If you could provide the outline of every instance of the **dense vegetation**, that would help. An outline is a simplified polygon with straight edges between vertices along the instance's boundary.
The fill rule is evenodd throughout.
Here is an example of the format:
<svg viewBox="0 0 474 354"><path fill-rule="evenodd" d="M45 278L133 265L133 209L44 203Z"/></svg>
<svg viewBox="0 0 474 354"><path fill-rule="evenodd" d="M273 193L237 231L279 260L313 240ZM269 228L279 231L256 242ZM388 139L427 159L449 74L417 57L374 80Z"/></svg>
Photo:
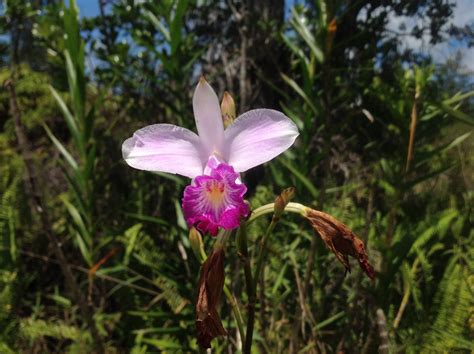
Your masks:
<svg viewBox="0 0 474 354"><path fill-rule="evenodd" d="M190 97L202 72L221 97L225 89L233 95L240 113L259 106L281 110L296 123L301 133L295 145L284 155L243 175L252 209L271 202L284 188L295 186L297 201L342 219L364 242L377 275L372 283L356 265L349 275L305 220L285 212L268 241L268 256L258 289L253 351L262 353L401 352L471 352L473 328L473 135L472 73L461 70L459 58L436 64L429 55L402 46L405 36L430 37L431 45L452 39L473 44L472 27L448 26L454 5L448 1L301 1L296 5L282 1L215 1L177 0L155 1L98 1L99 16L79 18L74 2L3 0L0 21L0 83L0 353L79 353L104 351L109 353L196 352L194 305L200 265L192 250L180 203L184 187L190 182L179 176L139 171L126 166L121 157L121 143L139 128L152 123L171 123L195 129ZM249 309L243 268L245 260L232 237L226 248L225 281L245 317ZM229 336L213 340L214 352L237 352L242 345L229 299L222 297L220 314ZM250 265L254 268L260 240L270 220L258 220L247 229ZM422 19L410 32L387 29L393 15ZM215 240L205 235L205 250L209 252Z"/></svg>

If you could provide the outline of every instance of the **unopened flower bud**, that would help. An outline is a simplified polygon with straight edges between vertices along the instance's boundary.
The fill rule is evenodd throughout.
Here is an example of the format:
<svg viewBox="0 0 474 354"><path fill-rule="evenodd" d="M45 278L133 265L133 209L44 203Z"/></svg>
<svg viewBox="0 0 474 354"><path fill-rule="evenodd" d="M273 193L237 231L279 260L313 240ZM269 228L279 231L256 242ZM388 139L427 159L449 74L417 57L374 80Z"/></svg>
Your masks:
<svg viewBox="0 0 474 354"><path fill-rule="evenodd" d="M274 207L274 218L279 218L283 212L288 203L293 199L295 192L295 188L293 187L289 187L282 191L280 195L279 194L275 200Z"/></svg>
<svg viewBox="0 0 474 354"><path fill-rule="evenodd" d="M204 259L203 255L205 254L204 249L203 241L200 233L196 228L192 227L190 230L189 235L189 239L191 247L197 259L198 259L201 263Z"/></svg>
<svg viewBox="0 0 474 354"><path fill-rule="evenodd" d="M221 111L225 129L226 128L232 124L236 117L236 108L235 103L232 97L229 92L225 91L224 94L221 104Z"/></svg>

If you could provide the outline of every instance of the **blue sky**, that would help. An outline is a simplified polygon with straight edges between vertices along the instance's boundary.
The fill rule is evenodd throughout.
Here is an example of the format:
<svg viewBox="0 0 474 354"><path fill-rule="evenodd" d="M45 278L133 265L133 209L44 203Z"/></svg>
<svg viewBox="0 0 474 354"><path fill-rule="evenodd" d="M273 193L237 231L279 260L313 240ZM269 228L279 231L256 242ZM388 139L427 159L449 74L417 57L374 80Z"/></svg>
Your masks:
<svg viewBox="0 0 474 354"><path fill-rule="evenodd" d="M76 0L77 4L80 9L81 16L90 17L91 17L95 16L99 14L99 10L98 1L88 0ZM285 10L287 14L293 4L298 3L298 0L288 0L286 1L285 2Z"/></svg>
<svg viewBox="0 0 474 354"><path fill-rule="evenodd" d="M98 1L88 0L77 0L77 4L80 10L80 15L86 17L93 17L98 15L99 13Z"/></svg>
<svg viewBox="0 0 474 354"><path fill-rule="evenodd" d="M81 16L90 17L96 16L99 14L99 10L98 1L88 0L76 0L78 7L79 7ZM285 1L285 10L288 14L290 8L293 4L299 2L296 0L289 0Z"/></svg>

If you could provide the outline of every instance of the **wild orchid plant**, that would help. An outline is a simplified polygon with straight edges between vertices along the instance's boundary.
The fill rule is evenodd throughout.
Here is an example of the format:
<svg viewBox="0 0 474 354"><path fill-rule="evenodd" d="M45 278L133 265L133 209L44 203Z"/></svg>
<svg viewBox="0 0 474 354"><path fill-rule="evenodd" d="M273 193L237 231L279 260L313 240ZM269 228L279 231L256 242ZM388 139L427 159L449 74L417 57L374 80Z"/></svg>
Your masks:
<svg viewBox="0 0 474 354"><path fill-rule="evenodd" d="M244 334L242 315L237 303L224 284L224 244L234 229L239 229L239 253L245 261L244 267L249 301L254 297L264 260L266 242L283 211L295 212L309 220L313 228L349 272L349 255L357 259L361 267L372 280L376 274L369 263L363 243L350 229L332 216L297 203L290 202L295 190L291 188L286 190L271 203L251 211L244 198L247 188L239 174L269 161L282 153L292 146L299 134L297 126L281 112L269 109L257 109L244 113L235 119L235 106L229 94L225 93L221 111L217 95L202 76L193 95L193 107L198 135L187 129L169 124L154 124L141 129L123 143L122 152L126 163L137 169L177 174L190 178L192 182L185 188L182 201L183 213L190 230L190 240L197 257L203 262L199 282L199 290L196 303L196 322L198 344L208 349L213 338L226 334L218 315L217 308L223 287L231 304L238 325L241 341L245 343L244 352L250 353L254 323L254 304L249 305L247 330ZM261 242L255 271L253 277L248 259L247 244L245 230L247 224L268 213L273 213L273 218ZM209 234L217 237L213 250L206 260L201 234Z"/></svg>

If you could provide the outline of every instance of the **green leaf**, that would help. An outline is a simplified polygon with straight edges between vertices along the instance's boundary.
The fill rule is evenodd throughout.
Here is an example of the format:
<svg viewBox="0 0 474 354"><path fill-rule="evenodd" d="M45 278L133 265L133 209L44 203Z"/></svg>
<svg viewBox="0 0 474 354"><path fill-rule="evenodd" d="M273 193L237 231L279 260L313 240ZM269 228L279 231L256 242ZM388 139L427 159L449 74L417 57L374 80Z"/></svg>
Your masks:
<svg viewBox="0 0 474 354"><path fill-rule="evenodd" d="M167 173L159 172L152 172L155 174L159 176L172 181L178 185L179 186L184 185L185 182L184 178L179 176Z"/></svg>
<svg viewBox="0 0 474 354"><path fill-rule="evenodd" d="M178 0L174 16L171 22L170 27L170 33L171 41L170 43L171 47L171 51L173 54L177 52L182 38L182 33L184 18L185 13L188 6L188 0Z"/></svg>
<svg viewBox="0 0 474 354"><path fill-rule="evenodd" d="M66 51L64 54L66 61L66 68L71 98L73 102L74 110L76 116L79 122L83 123L84 111L83 83L79 77L80 73L77 69L72 60L70 53ZM81 143L84 144L84 142Z"/></svg>
<svg viewBox="0 0 474 354"><path fill-rule="evenodd" d="M89 250L90 249L92 245L92 239L90 234L87 228L81 215L78 211L75 206L68 201L65 196L61 196L60 198L66 207L67 210L82 237L83 237Z"/></svg>
<svg viewBox="0 0 474 354"><path fill-rule="evenodd" d="M466 140L471 134L471 132L469 132L459 136L449 143L446 144L432 151L426 153L420 154L420 158L415 160L416 162L416 167L418 167L425 163L430 161L433 157L437 156L450 150L457 146Z"/></svg>
<svg viewBox="0 0 474 354"><path fill-rule="evenodd" d="M71 0L69 3L69 8L64 7L64 13L63 17L64 21L64 30L66 35L65 45L67 50L73 58L78 58L79 54L78 50L80 41L79 25L78 21L79 15L78 9L75 0Z"/></svg>
<svg viewBox="0 0 474 354"><path fill-rule="evenodd" d="M304 62L307 67L309 64L309 60L306 56L303 50L300 48L294 43L291 40L287 35L283 34L282 33L281 37L284 42L288 47L298 58Z"/></svg>
<svg viewBox="0 0 474 354"><path fill-rule="evenodd" d="M454 109L448 105L446 104L441 104L441 109L452 117L456 119L469 125L474 126L474 118L458 110Z"/></svg>
<svg viewBox="0 0 474 354"><path fill-rule="evenodd" d="M426 181L450 170L457 166L458 165L457 163L451 165L445 166L426 174L419 177L406 183L405 184L405 188L409 189L412 188L419 183Z"/></svg>
<svg viewBox="0 0 474 354"><path fill-rule="evenodd" d="M182 331L182 327L164 327L160 328L149 328L134 330L133 333L139 333L143 335L157 333L161 334L165 334L178 333Z"/></svg>
<svg viewBox="0 0 474 354"><path fill-rule="evenodd" d="M66 308L70 308L71 306L71 300L70 300L67 298L57 294L50 294L52 295L47 295L47 299L48 298L52 300Z"/></svg>
<svg viewBox="0 0 474 354"><path fill-rule="evenodd" d="M452 97L443 101L443 104L450 105L457 103L466 99L470 97L474 96L474 91L470 91L468 92L463 94L459 92Z"/></svg>
<svg viewBox="0 0 474 354"><path fill-rule="evenodd" d="M141 342L152 345L158 349L163 350L167 350L174 349L179 350L183 349L181 345L171 340L162 340L147 338L143 338Z"/></svg>
<svg viewBox="0 0 474 354"><path fill-rule="evenodd" d="M94 144L95 145L92 145L88 152L86 160L86 164L83 171L84 177L85 180L89 180L94 177L93 176L93 172L95 167L96 159L96 148L98 147Z"/></svg>
<svg viewBox="0 0 474 354"><path fill-rule="evenodd" d="M327 320L322 321L317 324L316 329L320 330L321 329L335 322L344 317L345 317L345 313L346 312L342 311L338 313L326 319Z"/></svg>
<svg viewBox="0 0 474 354"><path fill-rule="evenodd" d="M155 223L157 224L169 226L170 225L167 221L160 218L155 217L151 216L134 213L125 213L125 215L140 221L143 221Z"/></svg>
<svg viewBox="0 0 474 354"><path fill-rule="evenodd" d="M290 106L282 102L280 104L283 109L284 113L293 120L300 130L304 129L304 123L302 119L300 117L294 110L290 109Z"/></svg>
<svg viewBox="0 0 474 354"><path fill-rule="evenodd" d="M141 230L142 226L142 224L136 224L130 228L125 231L126 247L124 258L124 264L128 266L130 256L135 246L137 238Z"/></svg>
<svg viewBox="0 0 474 354"><path fill-rule="evenodd" d="M78 169L78 165L74 158L72 156L62 144L53 134L46 125L42 125L50 139L71 167L73 170L77 171Z"/></svg>
<svg viewBox="0 0 474 354"><path fill-rule="evenodd" d="M152 12L148 10L144 10L143 12L145 16L156 28L156 29L162 33L164 37L167 42L170 42L171 40L170 34L168 30L163 24Z"/></svg>
<svg viewBox="0 0 474 354"><path fill-rule="evenodd" d="M14 354L18 352L12 350L5 342L1 341L0 342L0 352L6 354Z"/></svg>
<svg viewBox="0 0 474 354"><path fill-rule="evenodd" d="M292 87L295 92L305 101L315 114L319 113L316 107L311 100L306 94L303 90L295 81L284 74L281 74L282 77L287 84L291 87Z"/></svg>
<svg viewBox="0 0 474 354"><path fill-rule="evenodd" d="M187 230L187 226L186 222L184 218L183 212L180 204L178 200L175 200L174 202L176 214L177 222L177 224L181 229L186 230Z"/></svg>
<svg viewBox="0 0 474 354"><path fill-rule="evenodd" d="M300 35L307 44L315 58L320 62L323 62L324 58L324 55L320 48L317 45L314 37L311 33L309 28L306 25L296 10L292 9L292 18L291 23L295 29Z"/></svg>
<svg viewBox="0 0 474 354"><path fill-rule="evenodd" d="M60 165L64 174L69 183L72 190L71 190L73 194L78 207L83 215L86 214L85 203L83 196L85 188L85 183L86 183L82 177L80 170L75 171L74 170L72 174L67 168L64 162L60 160Z"/></svg>
<svg viewBox="0 0 474 354"><path fill-rule="evenodd" d="M62 321L52 322L54 321L47 322L40 319L35 319L32 317L21 320L21 323L19 327L20 331L20 335L33 340L39 339L44 336L61 339L67 339L75 341L85 341L88 335L88 334L80 330L79 328L68 325Z"/></svg>
<svg viewBox="0 0 474 354"><path fill-rule="evenodd" d="M422 249L434 236L438 234L440 225L442 226L447 223L449 224L455 217L459 215L458 211L455 209L449 209L444 212L441 215L437 216L440 220L438 225L431 226L428 228L415 239L417 240L413 243L409 252L410 255L414 254L416 250Z"/></svg>
<svg viewBox="0 0 474 354"><path fill-rule="evenodd" d="M70 89L71 98L74 98L75 94L75 88L77 84L77 79L76 70L72 61L71 55L70 52L66 51L64 52L66 63L66 70L68 78L68 81Z"/></svg>
<svg viewBox="0 0 474 354"><path fill-rule="evenodd" d="M288 265L286 264L284 264L284 265L281 269L273 286L271 291L272 297L273 298L275 297L280 286L281 286L285 279L284 276L287 270Z"/></svg>
<svg viewBox="0 0 474 354"><path fill-rule="evenodd" d="M57 91L51 86L49 86L53 96L57 102L62 112L67 125L72 136L76 144L81 152L83 149L82 141L75 117L72 115L67 106Z"/></svg>

